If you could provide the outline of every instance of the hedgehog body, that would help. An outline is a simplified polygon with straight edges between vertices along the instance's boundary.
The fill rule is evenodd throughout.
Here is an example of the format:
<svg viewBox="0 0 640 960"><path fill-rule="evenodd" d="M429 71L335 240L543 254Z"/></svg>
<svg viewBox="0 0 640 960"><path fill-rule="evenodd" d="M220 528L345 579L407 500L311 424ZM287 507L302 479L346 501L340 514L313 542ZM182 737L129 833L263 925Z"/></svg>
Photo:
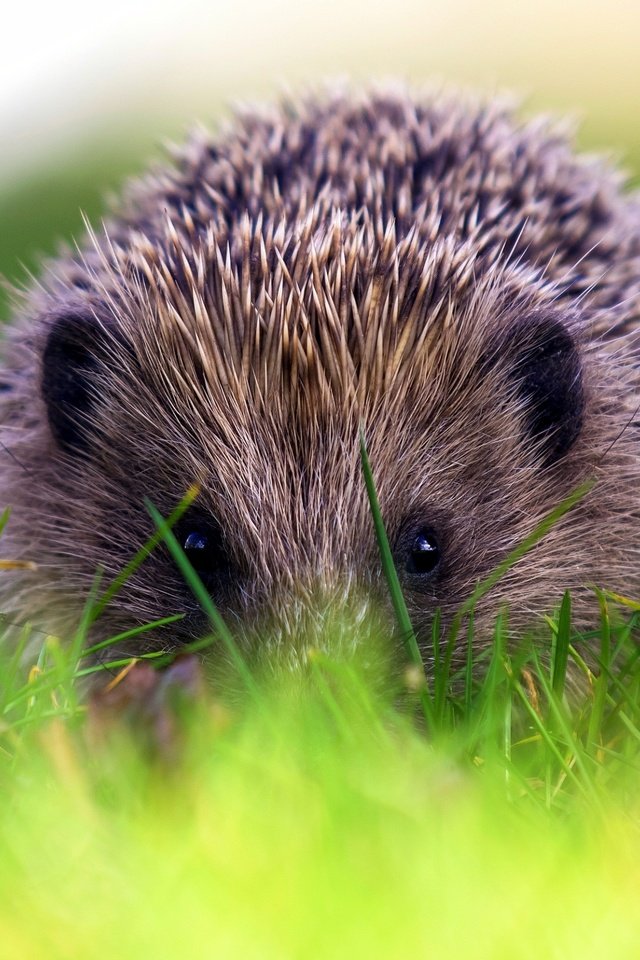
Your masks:
<svg viewBox="0 0 640 960"><path fill-rule="evenodd" d="M383 577L361 470L358 436L363 427L391 546L414 625L424 640L437 607L445 624L475 588L582 480L596 478L594 489L500 580L477 609L478 637L485 636L498 609L508 603L513 626L523 628L556 605L565 589L573 590L577 619L586 624L593 613L590 583L637 595L640 444L635 415L638 398L637 336L640 317L640 204L605 163L576 156L566 137L546 122L519 123L508 106L458 97L387 91L327 96L243 113L215 137L197 132L167 167L132 185L102 231L48 264L40 285L26 291L10 327L0 377L0 502L13 508L2 551L39 568L2 574L0 610L62 633L81 611L99 567L105 583L115 578L152 530L145 497L167 515L195 481L202 493L176 530L222 613L249 645L267 622L274 642L294 645L335 601L350 608L356 623L372 597L385 602ZM167 553L160 548L136 571L95 626L105 637L161 615L187 611L173 636L189 638L206 629L200 611Z"/></svg>

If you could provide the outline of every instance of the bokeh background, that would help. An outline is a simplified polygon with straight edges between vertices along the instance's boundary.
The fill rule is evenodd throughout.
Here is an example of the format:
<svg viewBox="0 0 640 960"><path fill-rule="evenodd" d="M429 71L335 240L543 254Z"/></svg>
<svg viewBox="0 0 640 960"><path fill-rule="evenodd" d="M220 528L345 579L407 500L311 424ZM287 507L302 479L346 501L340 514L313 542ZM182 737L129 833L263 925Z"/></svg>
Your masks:
<svg viewBox="0 0 640 960"><path fill-rule="evenodd" d="M445 81L492 91L514 90L522 96L524 113L540 110L574 116L579 123L579 142L583 148L608 152L637 180L640 173L640 0L538 0L534 3L515 0L322 0L310 4L301 0L155 0L58 1L53 3L24 2L3 7L3 48L0 60L0 275L19 281L61 240L82 232L81 209L97 222L109 192L159 154L163 140L178 138L196 119L213 126L234 102L270 97L283 88L310 87L326 78L402 77L416 83ZM7 297L0 293L0 317L7 314Z"/></svg>

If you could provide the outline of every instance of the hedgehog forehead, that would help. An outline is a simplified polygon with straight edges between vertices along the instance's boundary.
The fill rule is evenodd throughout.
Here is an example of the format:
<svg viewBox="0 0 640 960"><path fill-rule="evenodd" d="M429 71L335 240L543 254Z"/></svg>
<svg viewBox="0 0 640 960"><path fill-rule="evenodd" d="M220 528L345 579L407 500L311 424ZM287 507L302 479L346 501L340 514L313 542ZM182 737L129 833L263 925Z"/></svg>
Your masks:
<svg viewBox="0 0 640 960"><path fill-rule="evenodd" d="M454 477L482 462L482 473L488 477L490 462L502 454L505 436L511 448L514 428L508 417L503 425L493 390L478 377L469 376L463 352L457 369L435 347L411 380L405 375L385 387L368 388L365 371L348 395L339 389L321 391L311 375L286 378L282 368L263 389L256 379L243 382L229 379L203 378L190 350L173 353L156 343L157 355L147 355L144 406L147 426L156 438L157 455L164 463L166 456L179 468L178 484L188 484L196 478L227 501L243 504L256 499L267 504L267 513L298 495L302 480L308 501L326 502L328 489L338 500L349 488L363 492L359 451L359 430L363 427L373 464L385 464L379 479L381 493L401 505L426 495L431 502L450 497ZM140 409L139 383L130 385L131 401L122 393L120 400L124 411ZM180 338L174 346L185 347ZM130 435L127 427L120 434Z"/></svg>
<svg viewBox="0 0 640 960"><path fill-rule="evenodd" d="M200 396L207 401L232 398L253 408L283 405L319 410L357 406L363 410L382 397L401 397L431 382L459 378L481 355L489 326L495 334L505 299L514 300L528 285L513 269L507 285L503 265L476 275L476 250L448 235L427 243L415 230L398 239L392 220L384 228L364 211L359 215L314 208L303 222L265 226L247 218L223 247L211 230L206 236L189 237L188 221L166 221L166 236L161 244L133 234L119 278L126 278L125 298L129 305L123 321L145 368L161 376L166 389L168 366L175 391Z"/></svg>

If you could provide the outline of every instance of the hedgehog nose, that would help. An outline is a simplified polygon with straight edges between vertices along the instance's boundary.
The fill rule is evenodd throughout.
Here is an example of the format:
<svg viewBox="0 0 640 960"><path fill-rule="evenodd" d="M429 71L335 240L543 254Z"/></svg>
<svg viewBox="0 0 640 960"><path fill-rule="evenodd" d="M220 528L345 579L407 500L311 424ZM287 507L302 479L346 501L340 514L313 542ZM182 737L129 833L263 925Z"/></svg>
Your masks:
<svg viewBox="0 0 640 960"><path fill-rule="evenodd" d="M367 594L346 589L338 590L314 589L271 604L270 609L245 631L244 639L253 659L271 669L305 669L321 658L342 662L358 659L388 658L391 647L393 628L386 611Z"/></svg>

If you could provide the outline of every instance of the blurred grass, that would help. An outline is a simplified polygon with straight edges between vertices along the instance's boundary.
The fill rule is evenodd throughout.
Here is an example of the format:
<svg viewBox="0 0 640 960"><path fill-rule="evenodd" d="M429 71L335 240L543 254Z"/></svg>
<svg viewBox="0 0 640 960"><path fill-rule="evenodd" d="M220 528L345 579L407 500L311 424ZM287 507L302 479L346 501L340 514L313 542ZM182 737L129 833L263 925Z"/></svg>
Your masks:
<svg viewBox="0 0 640 960"><path fill-rule="evenodd" d="M150 752L122 701L106 711L96 700L87 711L66 694L70 652L49 642L28 682L31 696L16 708L0 708L0 958L243 958L338 958L471 957L477 960L636 958L640 934L637 895L640 873L638 683L640 672L635 643L616 634L616 648L630 659L621 688L605 669L607 707L599 722L595 755L585 753L588 711L569 717L534 657L527 665L546 689L534 708L538 729L509 708L519 683L501 642L491 655L493 681L476 688L467 713L451 713L429 739L415 722L416 692L397 704L398 678L373 688L367 677L367 644L351 659L316 653L298 671L256 676L257 697L204 696L175 704L181 732L179 753ZM166 733L168 702L142 719ZM11 682L0 644L0 692Z"/></svg>
<svg viewBox="0 0 640 960"><path fill-rule="evenodd" d="M13 283L24 283L28 270L37 274L42 258L55 254L61 242L71 242L83 235L83 213L96 225L105 210L105 200L112 192L116 192L126 178L144 169L149 158L158 153L146 138L142 144L126 142L88 143L80 146L65 160L59 160L52 166L42 165L25 178L0 185L0 275ZM9 311L9 299L5 290L0 290L0 319L6 319Z"/></svg>

